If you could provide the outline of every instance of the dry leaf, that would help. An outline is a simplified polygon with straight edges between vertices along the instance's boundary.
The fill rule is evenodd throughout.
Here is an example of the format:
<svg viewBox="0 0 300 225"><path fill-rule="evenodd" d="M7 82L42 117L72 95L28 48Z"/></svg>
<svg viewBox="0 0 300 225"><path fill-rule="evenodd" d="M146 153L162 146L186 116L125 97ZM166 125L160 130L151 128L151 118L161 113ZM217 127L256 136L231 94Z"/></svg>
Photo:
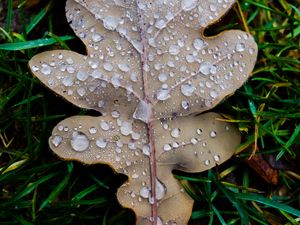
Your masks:
<svg viewBox="0 0 300 225"><path fill-rule="evenodd" d="M226 96L232 93L245 82L253 68L257 53L257 47L252 37L241 31L227 31L215 37L203 37L203 31L206 26L218 20L233 4L234 0L163 0L148 1L124 0L67 0L66 13L71 26L87 47L87 55L81 55L72 51L58 50L39 54L29 61L31 70L44 84L66 99L79 107L96 110L104 114L100 117L75 116L60 122L54 129L49 141L50 148L59 156L65 159L77 160L87 164L103 163L108 164L116 171L127 175L130 180L119 188L117 196L123 206L133 209L137 216L137 224L187 224L192 211L193 201L182 189L176 179L172 176L172 170L176 169L189 172L201 172L221 163L230 158L240 141L240 133L232 125L216 120L221 117L213 112L194 116L212 108Z"/></svg>

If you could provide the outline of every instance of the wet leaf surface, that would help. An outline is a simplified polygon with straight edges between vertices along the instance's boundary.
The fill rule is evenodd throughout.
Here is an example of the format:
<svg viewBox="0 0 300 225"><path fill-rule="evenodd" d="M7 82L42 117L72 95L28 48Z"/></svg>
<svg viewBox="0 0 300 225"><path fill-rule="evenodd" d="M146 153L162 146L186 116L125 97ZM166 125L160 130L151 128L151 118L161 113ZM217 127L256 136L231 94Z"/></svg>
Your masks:
<svg viewBox="0 0 300 225"><path fill-rule="evenodd" d="M128 181L119 188L117 195L122 206L133 209L137 216L137 224L187 224L192 210L193 201L183 190L179 183L171 174L174 169L190 172L201 172L220 164L231 157L240 142L240 135L237 129L230 124L220 121L221 116L215 113L198 114L210 109L219 103L223 98L232 93L246 81L253 68L257 53L256 44L250 35L241 31L227 31L213 37L206 37L202 34L206 26L218 20L232 5L234 1L171 0L165 1L123 1L117 0L79 1L68 0L66 8L67 19L78 37L83 41L87 49L87 55L82 55L72 51L58 50L41 53L32 58L29 64L32 72L48 87L75 105L83 108L96 110L102 113L101 117L75 116L61 121L54 129L49 141L50 148L60 157L70 160L76 160L88 164L104 163L110 165L115 171L128 175Z"/></svg>

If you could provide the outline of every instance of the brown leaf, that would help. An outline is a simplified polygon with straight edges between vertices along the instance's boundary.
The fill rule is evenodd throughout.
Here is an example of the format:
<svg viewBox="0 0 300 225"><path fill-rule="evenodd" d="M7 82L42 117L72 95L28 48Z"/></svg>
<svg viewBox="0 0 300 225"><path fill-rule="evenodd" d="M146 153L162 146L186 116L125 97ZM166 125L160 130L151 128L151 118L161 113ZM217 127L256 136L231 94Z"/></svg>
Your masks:
<svg viewBox="0 0 300 225"><path fill-rule="evenodd" d="M192 210L193 201L182 189L179 183L172 175L172 170L177 169L188 172L201 172L221 163L230 158L240 141L240 133L232 125L216 120L222 118L218 114L210 113L195 115L210 109L242 85L248 77L256 61L257 47L251 36L241 31L228 31L214 37L203 37L203 31L206 26L216 21L230 8L234 1L228 3L217 1L191 0L142 1L100 0L82 1L67 0L66 13L71 26L87 47L87 56L70 51L60 50L42 53L32 58L29 64L32 71L42 82L54 91L79 107L96 110L104 114L100 117L74 116L60 122L54 129L49 141L50 148L60 157L70 160L77 160L87 164L104 163L109 164L116 171L127 175L130 180L119 188L117 195L121 204L134 210L137 216L137 224L187 224Z"/></svg>

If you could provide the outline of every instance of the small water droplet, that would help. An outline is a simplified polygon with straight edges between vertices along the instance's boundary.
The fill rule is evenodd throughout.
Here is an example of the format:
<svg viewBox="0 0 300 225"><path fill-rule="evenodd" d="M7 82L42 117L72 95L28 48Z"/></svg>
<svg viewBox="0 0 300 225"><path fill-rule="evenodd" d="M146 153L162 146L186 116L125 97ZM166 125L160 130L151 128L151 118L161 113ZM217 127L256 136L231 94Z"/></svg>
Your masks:
<svg viewBox="0 0 300 225"><path fill-rule="evenodd" d="M181 91L183 95L188 97L192 96L193 92L195 91L195 87L191 84L185 84L181 85Z"/></svg>
<svg viewBox="0 0 300 225"><path fill-rule="evenodd" d="M111 113L112 117L115 118L119 118L120 116L120 112L116 110L113 110Z"/></svg>
<svg viewBox="0 0 300 225"><path fill-rule="evenodd" d="M181 130L178 128L174 128L173 130L172 128L171 135L172 137L177 138L180 136Z"/></svg>
<svg viewBox="0 0 300 225"><path fill-rule="evenodd" d="M129 65L125 63L120 63L122 64L118 64L118 68L123 72L128 72L130 69Z"/></svg>
<svg viewBox="0 0 300 225"><path fill-rule="evenodd" d="M202 135L203 131L201 128L198 128L196 131L196 132L198 135Z"/></svg>
<svg viewBox="0 0 300 225"><path fill-rule="evenodd" d="M103 129L105 131L109 130L110 128L109 124L107 122L103 121L101 121L100 124L101 129Z"/></svg>
<svg viewBox="0 0 300 225"><path fill-rule="evenodd" d="M155 187L156 193L156 199L159 200L163 199L165 195L166 191L166 189L164 185L157 179L156 178L156 183Z"/></svg>
<svg viewBox="0 0 300 225"><path fill-rule="evenodd" d="M210 137L213 138L214 138L218 135L217 134L215 131L211 131L210 133Z"/></svg>
<svg viewBox="0 0 300 225"><path fill-rule="evenodd" d="M215 161L215 162L219 162L220 160L220 156L218 155L214 155L213 157Z"/></svg>
<svg viewBox="0 0 300 225"><path fill-rule="evenodd" d="M83 71L79 70L76 76L78 80L83 81L85 81L88 77L89 75Z"/></svg>
<svg viewBox="0 0 300 225"><path fill-rule="evenodd" d="M92 41L94 42L98 42L102 40L104 38L98 33L93 33L92 36Z"/></svg>
<svg viewBox="0 0 300 225"><path fill-rule="evenodd" d="M126 121L123 121L121 127L121 134L126 135L124 136L129 136L127 135L131 134L132 130L132 124Z"/></svg>
<svg viewBox="0 0 300 225"><path fill-rule="evenodd" d="M96 134L97 132L97 128L95 127L91 127L89 130L90 133L92 134Z"/></svg>
<svg viewBox="0 0 300 225"><path fill-rule="evenodd" d="M119 23L119 19L115 17L110 16L106 16L103 20L103 24L106 29L111 30L115 30L117 27Z"/></svg>
<svg viewBox="0 0 300 225"><path fill-rule="evenodd" d="M103 65L103 67L106 71L111 72L113 69L113 65L111 63L105 62Z"/></svg>
<svg viewBox="0 0 300 225"><path fill-rule="evenodd" d="M61 143L63 139L61 136L57 135L56 135L52 137L51 142L55 147L58 147Z"/></svg>
<svg viewBox="0 0 300 225"><path fill-rule="evenodd" d="M243 52L245 49L245 44L243 43L238 43L236 46L236 51L239 52Z"/></svg>
<svg viewBox="0 0 300 225"><path fill-rule="evenodd" d="M192 144L194 145L198 143L198 140L196 138L192 138L191 141Z"/></svg>
<svg viewBox="0 0 300 225"><path fill-rule="evenodd" d="M80 152L86 151L89 148L90 142L85 134L80 132L73 132L71 140L71 146L73 150Z"/></svg>
<svg viewBox="0 0 300 225"><path fill-rule="evenodd" d="M189 11L193 9L197 6L198 2L198 0L182 0L181 3L181 9L184 11Z"/></svg>
<svg viewBox="0 0 300 225"><path fill-rule="evenodd" d="M65 77L64 78L62 81L62 84L67 87L71 87L74 83L74 81L73 77L69 76Z"/></svg>
<svg viewBox="0 0 300 225"><path fill-rule="evenodd" d="M208 159L204 161L204 164L207 166L211 165L210 164L210 159L209 161Z"/></svg>
<svg viewBox="0 0 300 225"><path fill-rule="evenodd" d="M166 22L164 20L160 19L161 20L157 20L155 24L155 27L159 29L163 29L166 25Z"/></svg>
<svg viewBox="0 0 300 225"><path fill-rule="evenodd" d="M150 194L150 191L148 187L142 187L140 190L140 195L141 197L146 199L149 198Z"/></svg>
<svg viewBox="0 0 300 225"><path fill-rule="evenodd" d="M98 146L100 148L106 148L107 144L108 144L106 140L102 138L101 138L97 140L96 141L96 146Z"/></svg>
<svg viewBox="0 0 300 225"><path fill-rule="evenodd" d="M169 54L171 55L175 55L179 54L180 50L180 47L177 45L171 45L169 48Z"/></svg>
<svg viewBox="0 0 300 225"><path fill-rule="evenodd" d="M140 176L138 174L134 173L132 176L133 179L136 179Z"/></svg>
<svg viewBox="0 0 300 225"><path fill-rule="evenodd" d="M195 39L193 43L194 48L198 50L201 50L202 46L203 48L204 43L202 39Z"/></svg>
<svg viewBox="0 0 300 225"><path fill-rule="evenodd" d="M49 65L45 64L42 64L41 73L45 75L49 75L51 72L52 71Z"/></svg>
<svg viewBox="0 0 300 225"><path fill-rule="evenodd" d="M165 144L163 148L164 151L170 151L172 148L173 147L169 144Z"/></svg>
<svg viewBox="0 0 300 225"><path fill-rule="evenodd" d="M181 102L181 104L182 108L186 110L189 109L189 103L188 102L184 100L184 101Z"/></svg>
<svg viewBox="0 0 300 225"><path fill-rule="evenodd" d="M169 89L161 89L157 91L157 99L162 101L166 100L171 97L169 93L170 92Z"/></svg>
<svg viewBox="0 0 300 225"><path fill-rule="evenodd" d="M166 76L168 75L164 73L160 73L158 77L158 78L160 82L164 82L167 81L168 76Z"/></svg>
<svg viewBox="0 0 300 225"><path fill-rule="evenodd" d="M147 145L149 144L145 145L142 147L142 151L144 155L149 156L150 156L151 150L149 145Z"/></svg>
<svg viewBox="0 0 300 225"><path fill-rule="evenodd" d="M202 63L201 64L199 70L203 75L209 75L211 73L211 69L212 65L210 62L204 62Z"/></svg>

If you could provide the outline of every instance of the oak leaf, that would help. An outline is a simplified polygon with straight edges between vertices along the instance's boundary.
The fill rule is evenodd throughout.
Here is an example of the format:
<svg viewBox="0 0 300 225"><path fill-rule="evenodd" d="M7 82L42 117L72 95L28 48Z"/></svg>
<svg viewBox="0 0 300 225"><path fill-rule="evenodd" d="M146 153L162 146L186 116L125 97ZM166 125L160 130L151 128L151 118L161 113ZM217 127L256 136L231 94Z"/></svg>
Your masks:
<svg viewBox="0 0 300 225"><path fill-rule="evenodd" d="M88 55L82 55L72 51L60 50L40 53L31 59L29 63L32 72L49 88L75 105L83 108L96 110L102 113L101 117L75 116L61 121L54 129L49 141L50 148L62 159L77 160L86 164L104 163L109 165L116 171L127 175L129 180L118 189L117 196L120 203L125 207L133 209L137 217L137 224L187 224L192 210L193 201L182 189L179 183L172 175L172 170L176 169L188 172L201 172L220 164L232 156L236 147L240 142L240 135L237 129L231 125L220 121L221 116L215 113L199 114L212 108L228 95L232 93L246 81L254 66L258 49L253 39L249 34L237 30L224 32L214 37L204 37L204 28L216 21L232 6L234 0L157 0L153 1L139 0L67 0L66 15L71 27L86 46Z"/></svg>

